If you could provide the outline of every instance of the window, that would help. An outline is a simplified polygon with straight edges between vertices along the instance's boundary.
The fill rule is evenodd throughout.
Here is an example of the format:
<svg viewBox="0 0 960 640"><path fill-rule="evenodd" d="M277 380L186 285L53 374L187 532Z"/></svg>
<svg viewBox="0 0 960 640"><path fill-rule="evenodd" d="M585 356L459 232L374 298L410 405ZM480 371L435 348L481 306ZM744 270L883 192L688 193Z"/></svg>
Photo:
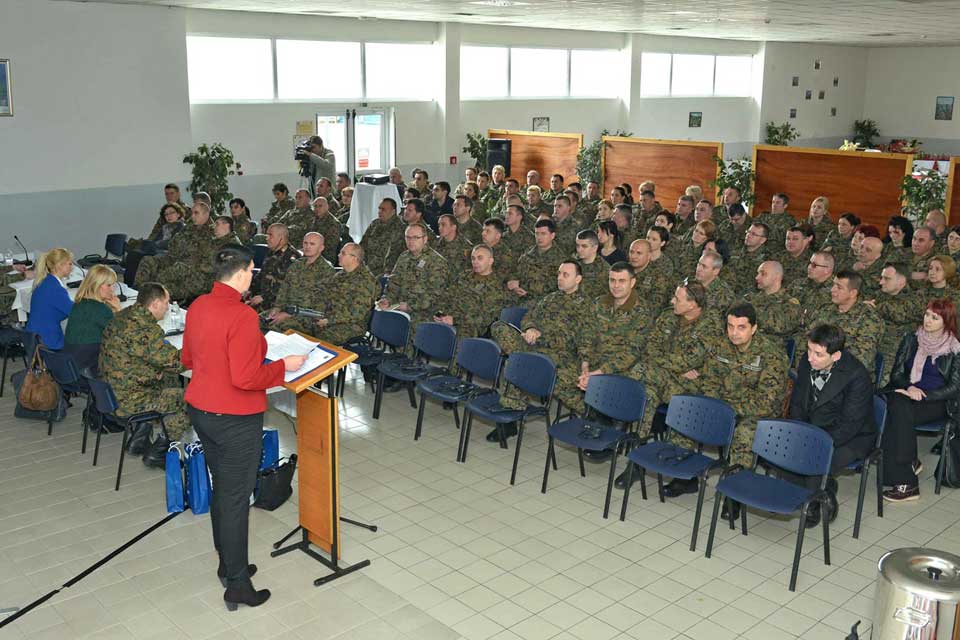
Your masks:
<svg viewBox="0 0 960 640"><path fill-rule="evenodd" d="M568 70L567 61L568 51L564 49L542 49L512 48L510 53L511 57L511 72L510 95L518 97L556 97L568 95Z"/></svg>
<svg viewBox="0 0 960 640"><path fill-rule="evenodd" d="M433 44L366 43L365 47L366 97L376 99L392 98L396 99L433 100L436 96L436 87L435 82L437 75L434 62L440 54ZM398 73L398 69L404 72Z"/></svg>
<svg viewBox="0 0 960 640"><path fill-rule="evenodd" d="M624 95L629 77L623 73L622 57L620 51L614 50L570 50L570 96L577 96L618 97Z"/></svg>
<svg viewBox="0 0 960 640"><path fill-rule="evenodd" d="M666 96L670 95L671 54L643 52L641 56L641 73L640 92L642 97Z"/></svg>
<svg viewBox="0 0 960 640"><path fill-rule="evenodd" d="M349 99L362 97L360 43L351 42L304 41L298 40L277 40L276 44L278 87L278 99Z"/></svg>
<svg viewBox="0 0 960 640"><path fill-rule="evenodd" d="M690 55L674 54L673 59L673 66L671 78L671 96L710 96L713 92L714 56L708 55Z"/></svg>
<svg viewBox="0 0 960 640"><path fill-rule="evenodd" d="M271 41L266 39L203 37L187 36L188 76L190 102L214 100L270 100L274 98Z"/></svg>
<svg viewBox="0 0 960 640"><path fill-rule="evenodd" d="M716 56L716 65L714 95L719 96L750 96L752 87L752 58L748 56Z"/></svg>
<svg viewBox="0 0 960 640"><path fill-rule="evenodd" d="M460 88L461 98L492 98L505 97L509 96L508 78L509 50L505 47L462 46L460 52Z"/></svg>

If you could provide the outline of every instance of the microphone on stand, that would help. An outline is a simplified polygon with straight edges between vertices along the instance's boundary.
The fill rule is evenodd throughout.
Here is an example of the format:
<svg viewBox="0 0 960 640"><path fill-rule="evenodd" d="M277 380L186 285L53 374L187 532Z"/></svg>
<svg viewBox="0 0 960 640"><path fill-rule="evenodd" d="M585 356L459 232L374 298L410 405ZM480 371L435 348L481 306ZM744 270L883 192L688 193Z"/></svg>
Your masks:
<svg viewBox="0 0 960 640"><path fill-rule="evenodd" d="M29 253L26 248L20 240L16 234L12 236L17 243L24 251L25 255L25 259L21 261L14 261L14 264L22 264L28 267L32 266L33 262L29 258Z"/></svg>
<svg viewBox="0 0 960 640"><path fill-rule="evenodd" d="M283 308L284 312L292 316L296 316L310 318L321 319L325 317L324 313L313 309L297 306L299 305L291 305Z"/></svg>

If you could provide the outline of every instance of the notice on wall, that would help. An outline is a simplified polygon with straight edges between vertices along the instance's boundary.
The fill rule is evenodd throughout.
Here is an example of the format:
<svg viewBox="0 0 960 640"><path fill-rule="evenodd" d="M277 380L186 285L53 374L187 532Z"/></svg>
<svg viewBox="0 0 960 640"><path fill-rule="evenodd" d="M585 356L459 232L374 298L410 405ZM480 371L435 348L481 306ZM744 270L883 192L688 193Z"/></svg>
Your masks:
<svg viewBox="0 0 960 640"><path fill-rule="evenodd" d="M314 134L314 125L312 120L302 120L296 122L296 134L299 136L309 136Z"/></svg>

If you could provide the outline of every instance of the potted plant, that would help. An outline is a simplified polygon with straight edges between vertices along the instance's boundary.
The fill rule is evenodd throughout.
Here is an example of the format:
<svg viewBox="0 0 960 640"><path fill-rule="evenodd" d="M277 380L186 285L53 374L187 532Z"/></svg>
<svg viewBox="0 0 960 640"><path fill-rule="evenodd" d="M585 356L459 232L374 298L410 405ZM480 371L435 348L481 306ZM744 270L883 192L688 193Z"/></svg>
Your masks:
<svg viewBox="0 0 960 640"><path fill-rule="evenodd" d="M881 135L875 121L871 119L864 119L854 121L854 136L852 141L865 148L873 148L873 138Z"/></svg>
<svg viewBox="0 0 960 640"><path fill-rule="evenodd" d="M202 191L210 194L212 209L212 213L221 214L225 212L225 203L232 199L233 195L229 190L228 175L243 175L240 163L235 162L233 153L220 143L215 143L211 145L203 144L199 146L195 152L185 155L183 163L192 165L192 178L189 188L192 195Z"/></svg>
<svg viewBox="0 0 960 640"><path fill-rule="evenodd" d="M787 122L778 125L772 121L766 124L765 128L766 132L765 139L765 144L780 146L788 146L790 142L799 138L800 134L797 129Z"/></svg>
<svg viewBox="0 0 960 640"><path fill-rule="evenodd" d="M913 154L917 152L922 144L919 140L915 139L905 140L907 139L892 139L888 147L888 151L891 153L898 153Z"/></svg>
<svg viewBox="0 0 960 640"><path fill-rule="evenodd" d="M720 194L728 187L735 187L740 191L742 201L747 208L755 202L753 187L756 175L752 170L751 161L745 157L738 160L725 161L722 157L714 156L714 160L718 166L718 176L716 180L708 183L709 187L715 187Z"/></svg>
<svg viewBox="0 0 960 640"><path fill-rule="evenodd" d="M462 148L462 152L466 154L473 159L474 165L480 170L486 170L488 141L485 135L480 132L475 133L466 133L467 145Z"/></svg>
<svg viewBox="0 0 960 640"><path fill-rule="evenodd" d="M578 154L576 170L582 184L586 184L590 181L595 181L602 184L603 177L601 174L601 161L605 144L603 141L603 136L633 137L632 133L618 130L613 134L607 129L603 129L600 133L599 137L589 145L581 149Z"/></svg>
<svg viewBox="0 0 960 640"><path fill-rule="evenodd" d="M947 177L936 171L930 171L924 173L906 176L900 182L901 197L903 204L902 213L916 224L923 224L927 212L934 208L943 209L945 204L947 188Z"/></svg>

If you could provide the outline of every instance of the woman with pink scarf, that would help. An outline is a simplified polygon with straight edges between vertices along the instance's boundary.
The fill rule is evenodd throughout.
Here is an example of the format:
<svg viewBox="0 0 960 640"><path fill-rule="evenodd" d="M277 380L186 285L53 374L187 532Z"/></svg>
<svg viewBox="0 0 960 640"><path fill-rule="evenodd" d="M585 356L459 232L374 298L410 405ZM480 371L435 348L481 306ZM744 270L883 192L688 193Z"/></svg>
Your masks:
<svg viewBox="0 0 960 640"><path fill-rule="evenodd" d="M903 502L919 500L919 474L923 467L918 457L914 426L930 422L957 418L960 393L960 341L957 334L957 312L954 303L947 299L936 299L929 302L920 328L914 333L904 336L900 343L888 386L883 391L888 397L888 418L882 441L885 485L893 487L882 494L888 502Z"/></svg>

